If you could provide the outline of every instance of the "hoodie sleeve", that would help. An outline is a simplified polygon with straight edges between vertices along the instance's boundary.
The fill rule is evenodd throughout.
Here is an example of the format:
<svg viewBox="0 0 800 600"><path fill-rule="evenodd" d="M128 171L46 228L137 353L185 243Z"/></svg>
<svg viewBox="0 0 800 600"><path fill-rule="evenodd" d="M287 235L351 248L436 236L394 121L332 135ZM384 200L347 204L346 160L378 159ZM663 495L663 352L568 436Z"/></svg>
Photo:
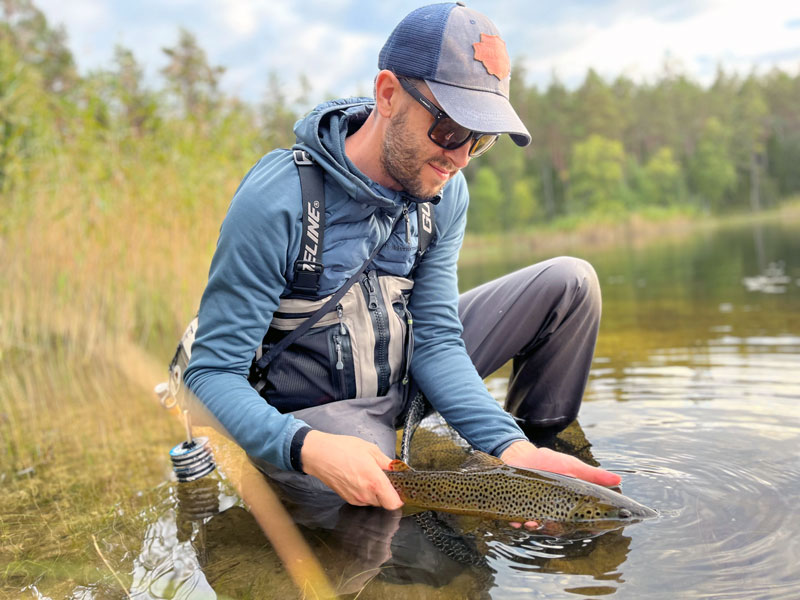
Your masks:
<svg viewBox="0 0 800 600"><path fill-rule="evenodd" d="M198 330L184 379L188 387L207 408L228 433L249 455L260 458L282 469L291 469L290 453L293 434L307 425L293 416L281 414L270 405L249 385L247 378L254 353L264 337L286 283L285 275L290 253L299 246L297 227L301 211L299 178L293 163L276 152L264 157L244 178L232 201L221 228L216 250L210 267L208 283L201 300L198 318Z"/></svg>
<svg viewBox="0 0 800 600"><path fill-rule="evenodd" d="M412 375L431 404L474 448L498 456L512 441L527 439L514 421L489 393L471 361L461 338L462 328L458 315L457 261L465 230L468 195L465 179L461 175L448 186L436 216L437 239L425 255L415 273L415 283L410 305L414 320L415 349L411 367Z"/></svg>

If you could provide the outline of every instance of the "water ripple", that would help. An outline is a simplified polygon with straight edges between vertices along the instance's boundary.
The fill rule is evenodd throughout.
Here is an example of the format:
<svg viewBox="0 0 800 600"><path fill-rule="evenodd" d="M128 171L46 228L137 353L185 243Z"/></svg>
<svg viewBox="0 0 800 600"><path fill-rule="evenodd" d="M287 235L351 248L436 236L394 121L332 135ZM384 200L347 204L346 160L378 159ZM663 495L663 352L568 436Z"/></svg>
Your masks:
<svg viewBox="0 0 800 600"><path fill-rule="evenodd" d="M800 551L794 515L800 496L800 469L796 454L800 443L800 414L796 392L794 399L774 397L762 402L749 402L736 398L699 403L659 400L639 403L634 413L638 416L623 423L615 417L619 403L603 401L586 404L583 418L590 417L595 434L609 438L595 444L611 452L601 459L606 467L624 474L623 491L661 512L661 519L631 532L649 542L639 547L634 562L645 561L660 565L648 581L628 581L626 591L664 588L674 590L676 580L693 592L693 597L702 597L701 590L713 597L740 598L769 597L799 597L800 581L796 566Z"/></svg>

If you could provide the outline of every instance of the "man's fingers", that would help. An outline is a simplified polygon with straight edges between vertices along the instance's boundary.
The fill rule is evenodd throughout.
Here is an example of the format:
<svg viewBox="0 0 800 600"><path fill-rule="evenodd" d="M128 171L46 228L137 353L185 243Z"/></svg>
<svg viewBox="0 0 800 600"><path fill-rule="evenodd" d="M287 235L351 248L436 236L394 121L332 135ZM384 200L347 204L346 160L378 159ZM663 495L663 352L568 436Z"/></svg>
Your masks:
<svg viewBox="0 0 800 600"><path fill-rule="evenodd" d="M529 442L521 440L513 443L503 452L500 458L510 465L536 469L569 475L581 479L603 486L618 486L621 480L619 475L588 465L575 457L546 448L538 448Z"/></svg>
<svg viewBox="0 0 800 600"><path fill-rule="evenodd" d="M577 464L574 469L574 476L592 483L608 487L618 485L621 481L621 477L616 474L584 463L576 459Z"/></svg>
<svg viewBox="0 0 800 600"><path fill-rule="evenodd" d="M539 528L538 522L534 521L525 521L524 526L527 530L533 530ZM513 521L509 523L512 528L519 529L523 526L521 522Z"/></svg>
<svg viewBox="0 0 800 600"><path fill-rule="evenodd" d="M376 496L379 505L388 510L394 510L402 507L403 503L393 486L386 480L386 485L382 485L377 491Z"/></svg>

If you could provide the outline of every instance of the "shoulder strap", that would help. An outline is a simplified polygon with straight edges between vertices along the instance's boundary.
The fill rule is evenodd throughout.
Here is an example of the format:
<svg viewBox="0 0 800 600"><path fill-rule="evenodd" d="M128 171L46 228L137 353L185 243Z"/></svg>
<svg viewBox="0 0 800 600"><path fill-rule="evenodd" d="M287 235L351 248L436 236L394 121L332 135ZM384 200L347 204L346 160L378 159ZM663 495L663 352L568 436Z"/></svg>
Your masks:
<svg viewBox="0 0 800 600"><path fill-rule="evenodd" d="M415 270L432 240L435 233L434 208L432 202L419 202L417 205L418 229L418 248L414 263L411 270L412 275Z"/></svg>
<svg viewBox="0 0 800 600"><path fill-rule="evenodd" d="M299 252L294 264L294 280L291 285L292 291L303 295L313 295L318 292L324 267L321 261L323 246L325 223L325 195L322 169L314 162L308 152L298 149L293 149L293 156L300 178L302 198L302 232Z"/></svg>
<svg viewBox="0 0 800 600"><path fill-rule="evenodd" d="M420 256L426 251L434 235L434 211L432 202L417 203L418 227L418 231L419 243L418 252Z"/></svg>

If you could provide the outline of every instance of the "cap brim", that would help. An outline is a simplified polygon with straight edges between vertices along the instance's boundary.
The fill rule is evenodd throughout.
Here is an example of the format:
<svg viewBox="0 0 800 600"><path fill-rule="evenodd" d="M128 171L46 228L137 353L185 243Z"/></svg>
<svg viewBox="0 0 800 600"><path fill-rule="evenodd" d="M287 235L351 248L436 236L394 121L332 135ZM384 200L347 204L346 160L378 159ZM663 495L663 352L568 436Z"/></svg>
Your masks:
<svg viewBox="0 0 800 600"><path fill-rule="evenodd" d="M500 95L492 92L469 89L425 80L435 98L444 111L459 124L474 131L490 133L507 133L518 146L526 146L530 143L531 137L527 129L520 119L507 99Z"/></svg>

